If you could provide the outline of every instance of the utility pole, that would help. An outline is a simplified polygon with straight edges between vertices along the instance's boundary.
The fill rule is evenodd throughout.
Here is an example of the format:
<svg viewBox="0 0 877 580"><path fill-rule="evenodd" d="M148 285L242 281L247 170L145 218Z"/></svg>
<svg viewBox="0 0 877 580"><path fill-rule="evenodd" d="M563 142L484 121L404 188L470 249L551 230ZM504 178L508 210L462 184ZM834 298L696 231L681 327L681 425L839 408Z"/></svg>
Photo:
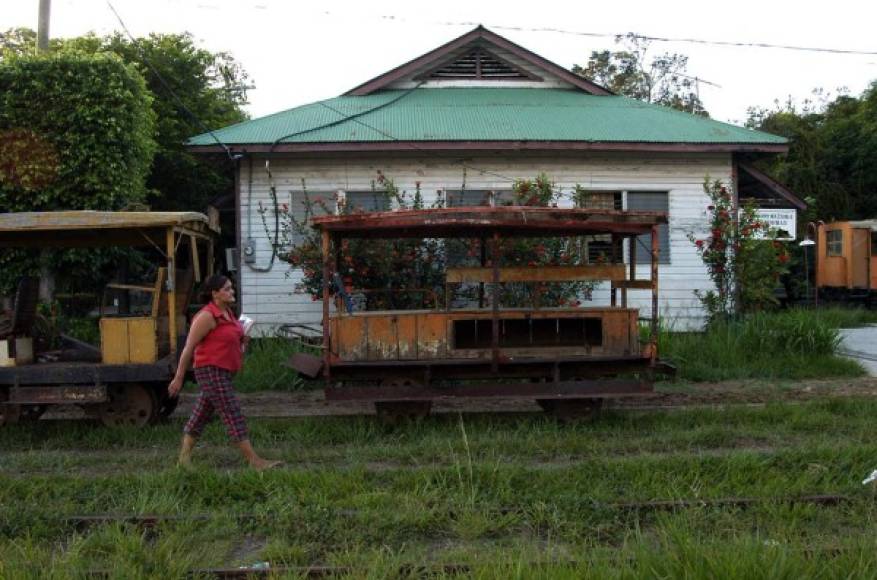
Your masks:
<svg viewBox="0 0 877 580"><path fill-rule="evenodd" d="M54 273L50 265L51 255L49 249L44 248L40 252L40 270L39 297L42 301L50 303L53 301L55 289L55 278ZM51 0L40 0L39 5L39 9L37 43L37 53L43 53L48 52L49 46L49 30L51 6Z"/></svg>
<svg viewBox="0 0 877 580"><path fill-rule="evenodd" d="M49 32L51 5L51 0L40 0L39 5L38 33L37 40L37 52L44 52L48 51L49 45Z"/></svg>

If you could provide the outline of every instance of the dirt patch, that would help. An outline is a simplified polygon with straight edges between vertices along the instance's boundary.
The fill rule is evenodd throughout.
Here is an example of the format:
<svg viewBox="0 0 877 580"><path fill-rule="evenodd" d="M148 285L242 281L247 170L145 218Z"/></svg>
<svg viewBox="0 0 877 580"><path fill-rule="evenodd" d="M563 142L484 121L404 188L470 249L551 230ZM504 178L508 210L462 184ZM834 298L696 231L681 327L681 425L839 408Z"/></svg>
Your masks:
<svg viewBox="0 0 877 580"><path fill-rule="evenodd" d="M730 381L715 383L699 383L663 386L659 384L655 393L647 396L610 400L609 407L623 409L751 404L762 404L775 401L803 401L829 397L877 397L877 377L770 383L759 381ZM240 394L244 414L253 417L290 417L374 415L374 407L369 403L352 401L326 401L322 390L295 392L265 392ZM497 399L451 399L434 401L433 413L518 413L539 412L540 408L531 400ZM174 416L187 416L197 395L185 394Z"/></svg>
<svg viewBox="0 0 877 580"><path fill-rule="evenodd" d="M779 401L805 401L828 397L877 397L877 377L766 382L762 381L729 381L713 383L657 384L655 393L645 396L607 400L607 408L626 409L651 409L735 405L757 405ZM239 394L245 416L266 418L275 417L347 416L375 415L372 403L353 401L326 401L322 389L294 392L267 391ZM533 400L499 399L439 399L434 402L432 412L437 414L458 413L533 413L542 411ZM45 419L78 419L84 416L81 410L72 406L55 406L46 413ZM181 395L181 401L172 418L184 418L188 416L197 398L197 392L188 392Z"/></svg>

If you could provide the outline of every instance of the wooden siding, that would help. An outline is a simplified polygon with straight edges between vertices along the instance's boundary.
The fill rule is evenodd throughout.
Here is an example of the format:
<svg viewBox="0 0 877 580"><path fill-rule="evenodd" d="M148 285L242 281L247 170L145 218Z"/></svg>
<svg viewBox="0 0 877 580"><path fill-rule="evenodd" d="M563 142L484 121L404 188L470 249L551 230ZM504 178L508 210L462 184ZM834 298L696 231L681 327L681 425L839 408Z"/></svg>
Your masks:
<svg viewBox="0 0 877 580"><path fill-rule="evenodd" d="M565 157L526 155L469 158L464 163L446 156L419 157L412 153L405 156L342 158L272 159L271 167L280 203L289 203L291 195L300 194L304 178L310 196L332 197L336 192L370 190L379 170L400 188L412 195L418 181L428 206L440 190L460 190L465 179L465 189L508 190L515 178L531 178L544 171L565 194L561 205L571 206L569 197L576 184L594 191L645 191L668 192L671 263L659 267L660 314L665 324L686 329L701 327L704 313L692 291L712 287L707 272L688 237L690 232L699 237L707 235L707 208L709 201L702 188L705 176L729 182L731 178L731 154L665 154L587 153ZM258 272L242 263L242 311L256 320L258 332L269 333L279 324L294 322L318 322L321 317L320 304L307 295L293 292L302 274L276 259L270 272ZM256 243L256 267L264 269L270 262L271 246L258 212L260 203L269 210L265 217L269 224L274 223L264 159L257 158L253 162L252 193L248 189L249 178L246 165L240 172L242 238L247 239L247 222L251 220L250 232ZM639 308L641 317L650 317L650 295L649 291L628 291L629 307ZM596 288L588 307L609 304L609 284L602 284ZM649 267L642 252L638 252L637 279L649 278Z"/></svg>

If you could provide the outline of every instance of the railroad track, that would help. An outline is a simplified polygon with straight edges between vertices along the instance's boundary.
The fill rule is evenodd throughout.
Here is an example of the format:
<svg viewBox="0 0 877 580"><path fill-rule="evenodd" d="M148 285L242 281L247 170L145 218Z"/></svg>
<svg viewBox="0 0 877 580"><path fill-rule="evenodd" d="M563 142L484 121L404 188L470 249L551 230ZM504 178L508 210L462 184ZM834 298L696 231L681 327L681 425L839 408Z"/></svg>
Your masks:
<svg viewBox="0 0 877 580"><path fill-rule="evenodd" d="M670 511L693 509L722 508L746 509L763 505L815 505L831 507L850 503L856 500L855 496L831 494L804 495L769 497L743 497L676 499L627 502L592 502L592 508L597 509L643 512ZM217 518L209 514L169 515L139 515L94 514L63 517L63 522L79 531L84 531L91 527L115 523L124 523L146 529L153 529L164 523L187 522L208 522ZM269 514L254 514L244 513L232 515L232 519L239 523L272 520ZM350 510L337 510L328 514L338 517L355 517L363 512L351 508ZM496 512L500 515L522 513L519 508L501 508Z"/></svg>

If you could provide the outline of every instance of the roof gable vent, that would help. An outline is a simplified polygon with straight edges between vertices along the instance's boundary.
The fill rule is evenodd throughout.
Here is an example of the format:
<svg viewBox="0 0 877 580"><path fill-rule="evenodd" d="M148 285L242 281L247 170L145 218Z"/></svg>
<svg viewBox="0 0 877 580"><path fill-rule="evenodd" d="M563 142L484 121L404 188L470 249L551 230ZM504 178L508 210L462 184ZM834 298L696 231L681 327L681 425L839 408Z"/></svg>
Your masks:
<svg viewBox="0 0 877 580"><path fill-rule="evenodd" d="M477 47L450 61L445 63L420 76L420 80L458 80L462 79L475 80L530 80L541 81L542 79L510 63L481 47Z"/></svg>

